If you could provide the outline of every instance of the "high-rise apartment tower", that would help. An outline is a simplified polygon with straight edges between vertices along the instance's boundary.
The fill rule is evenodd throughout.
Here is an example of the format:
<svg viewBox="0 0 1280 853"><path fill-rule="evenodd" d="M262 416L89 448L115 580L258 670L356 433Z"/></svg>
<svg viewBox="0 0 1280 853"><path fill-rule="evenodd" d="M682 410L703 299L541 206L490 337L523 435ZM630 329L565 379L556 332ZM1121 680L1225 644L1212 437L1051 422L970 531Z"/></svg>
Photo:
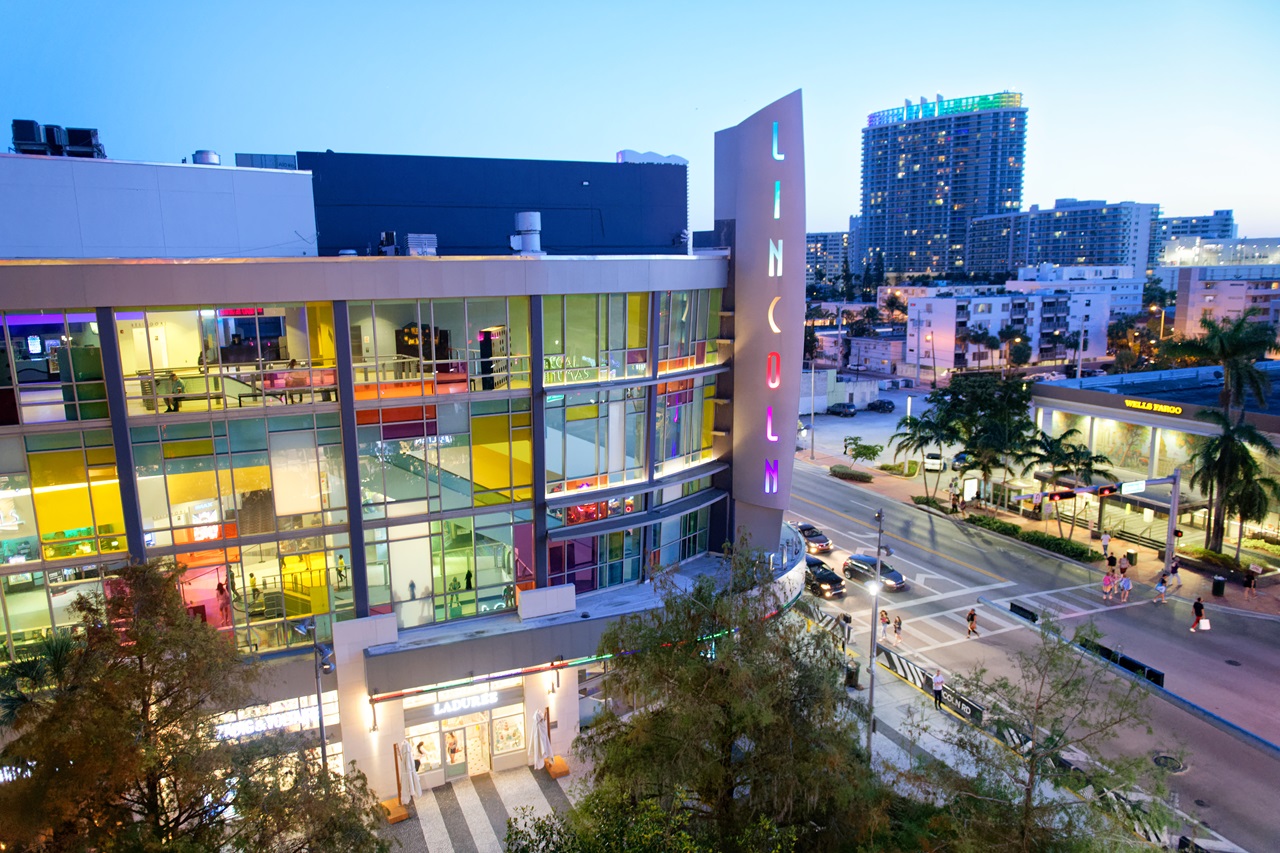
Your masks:
<svg viewBox="0 0 1280 853"><path fill-rule="evenodd" d="M1025 148L1026 114L1020 93L1003 93L921 102L870 114L862 139L862 218L858 256L872 262L876 254L882 255L886 275L963 273L968 222L975 217L1020 210Z"/></svg>

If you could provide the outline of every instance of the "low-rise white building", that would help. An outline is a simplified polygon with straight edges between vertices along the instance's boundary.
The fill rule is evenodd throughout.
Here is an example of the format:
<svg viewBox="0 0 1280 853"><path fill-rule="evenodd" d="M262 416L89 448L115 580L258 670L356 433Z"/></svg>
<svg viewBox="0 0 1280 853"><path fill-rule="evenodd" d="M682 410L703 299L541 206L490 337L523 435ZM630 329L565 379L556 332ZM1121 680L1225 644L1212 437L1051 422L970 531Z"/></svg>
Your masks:
<svg viewBox="0 0 1280 853"><path fill-rule="evenodd" d="M983 287L963 286L909 298L904 361L898 368L899 375L919 375L924 378L941 377L957 369L999 369L1007 365L1010 346L1025 342L1031 349L1029 365L1060 364L1100 359L1106 356L1106 328L1111 316L1109 292L1102 290L1036 288L1033 293L1001 289L995 293ZM1019 331L1019 338L993 349L976 340L984 330L986 337L996 336L1005 327ZM1083 339L1076 348L1066 346L1072 335L1084 329Z"/></svg>
<svg viewBox="0 0 1280 853"><path fill-rule="evenodd" d="M1130 265L1104 266L1055 266L1048 263L1037 266L1019 268L1017 278L1004 283L1007 290L1029 293L1045 292L1065 288L1077 293L1108 293L1110 300L1110 319L1114 321L1127 316L1139 315L1144 312L1143 296L1146 279Z"/></svg>
<svg viewBox="0 0 1280 853"><path fill-rule="evenodd" d="M1161 267L1157 272L1167 287L1176 290L1176 312L1173 330L1185 336L1196 337L1202 334L1200 319L1207 316L1218 321L1238 318L1249 308L1258 308L1262 312L1253 319L1257 322L1280 324L1280 264L1253 266L1194 266Z"/></svg>

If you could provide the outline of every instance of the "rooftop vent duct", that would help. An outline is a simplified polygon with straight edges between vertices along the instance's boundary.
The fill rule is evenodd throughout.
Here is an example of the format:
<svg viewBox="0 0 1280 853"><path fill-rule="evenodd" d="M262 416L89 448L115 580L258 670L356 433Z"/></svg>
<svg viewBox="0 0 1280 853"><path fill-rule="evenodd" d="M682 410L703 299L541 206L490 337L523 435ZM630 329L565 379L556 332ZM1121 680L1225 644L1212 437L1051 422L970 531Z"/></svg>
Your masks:
<svg viewBox="0 0 1280 853"><path fill-rule="evenodd" d="M511 235L510 242L511 247L517 254L533 256L545 254L540 245L541 219L540 212L519 212L515 218L516 234Z"/></svg>

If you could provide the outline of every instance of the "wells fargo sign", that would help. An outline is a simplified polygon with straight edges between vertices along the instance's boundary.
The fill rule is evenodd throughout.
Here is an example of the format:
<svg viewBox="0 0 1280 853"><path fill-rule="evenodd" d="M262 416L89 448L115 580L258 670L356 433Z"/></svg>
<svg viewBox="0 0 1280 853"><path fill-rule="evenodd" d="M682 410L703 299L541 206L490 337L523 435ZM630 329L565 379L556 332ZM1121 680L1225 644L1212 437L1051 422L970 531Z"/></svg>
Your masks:
<svg viewBox="0 0 1280 853"><path fill-rule="evenodd" d="M1124 405L1128 408L1164 414L1179 415L1183 414L1183 407L1175 404L1162 403L1148 400L1132 399L1124 399Z"/></svg>

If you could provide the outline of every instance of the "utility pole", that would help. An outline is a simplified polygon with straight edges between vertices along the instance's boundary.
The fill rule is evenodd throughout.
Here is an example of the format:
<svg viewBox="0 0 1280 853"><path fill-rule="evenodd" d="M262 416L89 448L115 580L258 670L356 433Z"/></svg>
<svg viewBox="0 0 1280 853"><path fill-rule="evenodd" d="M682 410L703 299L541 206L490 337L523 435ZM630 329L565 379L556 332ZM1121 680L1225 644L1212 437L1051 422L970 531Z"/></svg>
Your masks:
<svg viewBox="0 0 1280 853"><path fill-rule="evenodd" d="M916 338L917 338L915 350L916 355L915 362L915 376L916 384L919 384L921 373L921 325L920 310L917 305L916 320Z"/></svg>
<svg viewBox="0 0 1280 853"><path fill-rule="evenodd" d="M1167 525L1164 570L1166 574L1170 571L1176 545L1176 528L1179 509L1181 469L1175 468L1173 472L1173 481L1171 485L1171 495Z"/></svg>
<svg viewBox="0 0 1280 853"><path fill-rule="evenodd" d="M875 669L877 659L878 601L879 590L882 585L883 523L884 516L882 508L875 513L877 524L877 550L875 568L875 578L867 584L872 590L872 607L870 619L870 652L868 664L869 689L868 696L868 712L867 749L869 764L872 754L872 742L875 729L874 702Z"/></svg>

